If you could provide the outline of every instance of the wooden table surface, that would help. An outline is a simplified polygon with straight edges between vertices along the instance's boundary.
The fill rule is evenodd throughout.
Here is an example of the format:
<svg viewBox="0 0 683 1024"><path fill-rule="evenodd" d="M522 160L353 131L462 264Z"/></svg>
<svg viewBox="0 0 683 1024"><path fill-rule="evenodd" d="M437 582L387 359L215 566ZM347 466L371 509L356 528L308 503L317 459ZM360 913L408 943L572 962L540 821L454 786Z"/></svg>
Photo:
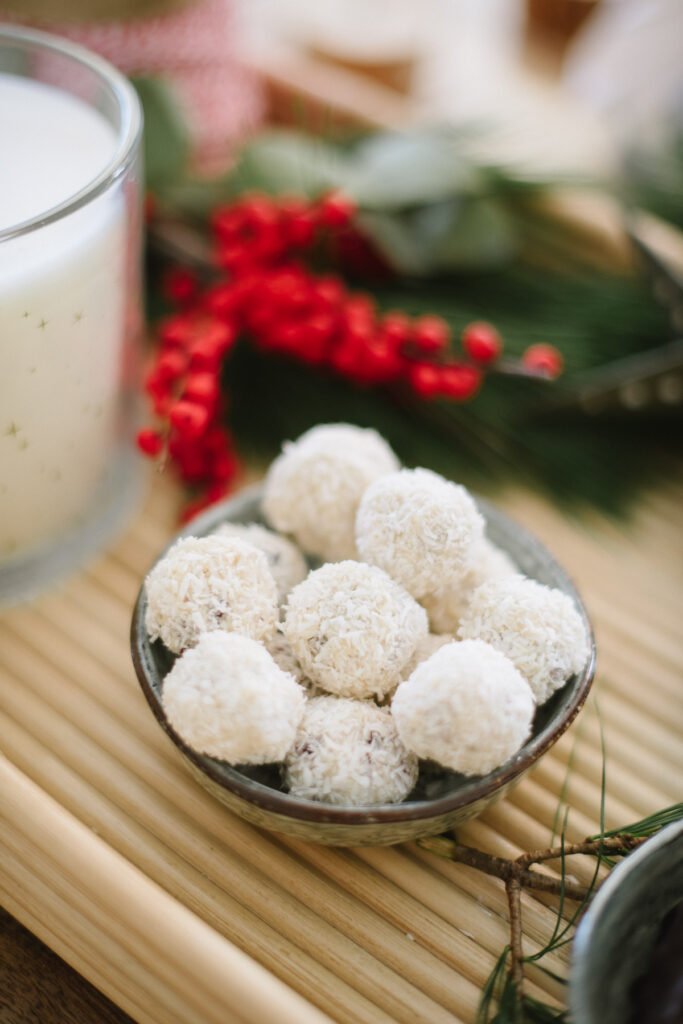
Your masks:
<svg viewBox="0 0 683 1024"><path fill-rule="evenodd" d="M145 571L174 528L178 494L164 478L156 480L143 510L117 544L80 574L31 605L8 611L0 621L0 900L11 913L140 1024L224 1024L228 1021L367 1024L472 1022L482 985L507 938L506 901L497 881L433 858L413 845L384 849L341 850L319 847L260 831L234 817L195 784L147 709L130 666L127 636L133 598ZM540 536L575 577L595 622L600 651L596 695L608 745L606 824L623 825L680 798L682 650L680 624L683 541L680 519L683 484L680 477L644 497L630 523L612 523L595 514L571 521L536 495L510 490L499 499L508 511ZM600 801L600 726L594 697L570 731L507 798L460 831L462 840L504 856L547 844L562 791L570 805L569 840L596 831ZM541 901L525 895L526 949L536 948L552 926L553 912ZM562 994L552 979L532 969L530 990L551 999ZM574 874L586 878L587 865L575 864ZM566 968L565 954L548 966Z"/></svg>

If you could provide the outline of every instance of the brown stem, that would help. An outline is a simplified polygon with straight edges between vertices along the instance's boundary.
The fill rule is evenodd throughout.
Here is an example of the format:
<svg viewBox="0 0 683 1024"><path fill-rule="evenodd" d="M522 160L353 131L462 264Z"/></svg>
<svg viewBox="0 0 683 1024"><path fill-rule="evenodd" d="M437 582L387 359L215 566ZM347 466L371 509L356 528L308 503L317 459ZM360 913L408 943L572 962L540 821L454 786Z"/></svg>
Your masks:
<svg viewBox="0 0 683 1024"><path fill-rule="evenodd" d="M505 887L508 900L511 938L510 947L511 952L510 973L514 985L516 1012L515 1017L519 1020L523 991L524 979L522 933L521 888L518 878L512 877L506 881Z"/></svg>
<svg viewBox="0 0 683 1024"><path fill-rule="evenodd" d="M523 888L546 892L558 896L563 895L567 898L581 902L589 895L586 888L565 879L564 882L525 868L516 861L501 858L455 842L445 837L441 836L420 840L419 845L430 852L455 862L460 863L507 882L510 879L515 878Z"/></svg>
<svg viewBox="0 0 683 1024"><path fill-rule="evenodd" d="M635 837L626 833L602 839L591 840L587 839L582 842L543 850L533 851L522 855L514 862L523 867L537 863L573 855L584 854L594 855L601 853L617 853L625 850L629 851L641 845L647 837Z"/></svg>

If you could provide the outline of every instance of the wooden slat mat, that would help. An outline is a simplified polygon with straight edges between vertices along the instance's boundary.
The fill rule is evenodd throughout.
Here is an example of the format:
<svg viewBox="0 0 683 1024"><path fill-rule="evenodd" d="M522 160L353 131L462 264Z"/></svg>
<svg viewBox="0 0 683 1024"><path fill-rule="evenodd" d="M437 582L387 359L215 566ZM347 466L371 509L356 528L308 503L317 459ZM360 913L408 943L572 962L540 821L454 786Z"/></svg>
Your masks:
<svg viewBox="0 0 683 1024"><path fill-rule="evenodd" d="M157 479L143 511L117 545L69 583L29 606L7 612L0 621L0 858L0 896L9 910L138 1021L160 1024L339 1021L351 1024L472 1022L481 987L507 938L506 903L498 882L432 857L414 846L350 850L324 848L265 833L234 817L196 786L150 714L135 681L128 654L129 616L140 578L172 531L178 497L169 483ZM683 653L680 636L683 541L680 520L683 486L672 484L647 496L628 527L599 519L569 521L535 495L508 492L502 504L545 541L577 580L595 621L599 646L598 703L607 743L607 824L625 824L680 798ZM571 807L568 835L577 839L597 828L600 802L600 722L593 697L578 722L510 796L460 832L462 840L505 855L548 844L562 791ZM548 934L553 910L539 899L525 897L526 942L529 951ZM539 971L530 971L531 990L550 998L559 996L557 984ZM585 877L590 866L576 863L574 874Z"/></svg>

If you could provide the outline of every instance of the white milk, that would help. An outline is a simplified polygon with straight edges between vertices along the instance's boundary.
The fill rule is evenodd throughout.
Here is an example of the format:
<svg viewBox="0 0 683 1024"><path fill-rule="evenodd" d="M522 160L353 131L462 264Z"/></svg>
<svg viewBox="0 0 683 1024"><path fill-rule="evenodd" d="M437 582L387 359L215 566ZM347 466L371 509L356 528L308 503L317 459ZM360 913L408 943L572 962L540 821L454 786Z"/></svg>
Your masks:
<svg viewBox="0 0 683 1024"><path fill-rule="evenodd" d="M123 195L116 188L56 223L0 245L0 562L51 540L86 516L113 451L118 424L124 330L126 233ZM101 115L60 89L0 73L0 231L45 212L81 191L104 169L114 155L117 139L114 131Z"/></svg>

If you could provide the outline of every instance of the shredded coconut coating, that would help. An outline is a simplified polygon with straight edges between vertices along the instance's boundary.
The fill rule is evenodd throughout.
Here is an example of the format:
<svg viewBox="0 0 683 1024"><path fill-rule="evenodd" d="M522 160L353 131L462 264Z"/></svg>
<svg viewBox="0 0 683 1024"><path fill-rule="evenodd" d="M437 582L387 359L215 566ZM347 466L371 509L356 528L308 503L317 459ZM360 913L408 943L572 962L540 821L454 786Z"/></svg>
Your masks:
<svg viewBox="0 0 683 1024"><path fill-rule="evenodd" d="M404 671L403 678L407 679L412 673L418 665L427 659L444 645L453 641L453 637L449 634L444 634L428 633L418 644L415 653L413 657Z"/></svg>
<svg viewBox="0 0 683 1024"><path fill-rule="evenodd" d="M484 522L472 498L465 488L453 483L426 469L404 470L380 478L368 487L360 502L356 522L356 538L359 554L362 559L385 570L415 597L420 598L442 586L460 581L468 571L483 536Z"/></svg>
<svg viewBox="0 0 683 1024"><path fill-rule="evenodd" d="M421 603L427 611L431 629L438 633L455 634L474 590L483 583L491 579L503 578L517 574L518 570L507 554L485 538L478 547L471 567L460 580L450 584L422 598Z"/></svg>
<svg viewBox="0 0 683 1024"><path fill-rule="evenodd" d="M418 774L417 758L406 750L400 740L390 712L369 702L324 696L308 700L294 744L285 761L284 782L294 796L337 805L357 806L402 802L414 787Z"/></svg>
<svg viewBox="0 0 683 1024"><path fill-rule="evenodd" d="M186 744L196 751L233 764L261 764L282 761L293 743L305 708L304 692L294 679L277 666L261 643L234 633L215 632L203 634L195 647L187 650L178 658L163 684L162 701L169 723Z"/></svg>
<svg viewBox="0 0 683 1024"><path fill-rule="evenodd" d="M265 642L265 648L272 658L274 663L280 667L283 671L294 677L300 686L307 687L312 684L297 661L296 657L287 639L282 633L277 632Z"/></svg>
<svg viewBox="0 0 683 1024"><path fill-rule="evenodd" d="M342 424L317 426L306 432L295 442L286 444L281 455L272 463L265 480L263 503L264 516L277 530L290 534L304 551L325 561L336 561L357 556L355 541L355 517L360 499L367 486L379 477L398 469L398 460L386 442L373 430Z"/></svg>
<svg viewBox="0 0 683 1024"><path fill-rule="evenodd" d="M201 538L181 538L154 567L145 582L147 597L146 627L151 640L161 639L166 647L176 654L195 645L203 633L218 630L241 633L259 641L274 633L278 618L276 585L263 552L245 541L235 538L209 536Z"/></svg>
<svg viewBox="0 0 683 1024"><path fill-rule="evenodd" d="M488 581L474 592L457 633L462 639L479 638L489 643L508 657L527 680L539 704L543 703L573 675L582 669L589 655L589 641L583 622L570 597L562 592L518 575L504 579Z"/></svg>
<svg viewBox="0 0 683 1024"><path fill-rule="evenodd" d="M282 630L306 675L321 688L338 696L364 698L374 695L380 700L397 685L420 640L426 636L428 630L426 613L403 588L378 568L351 561L327 564L314 571L289 594Z"/></svg>
<svg viewBox="0 0 683 1024"><path fill-rule="evenodd" d="M468 775L484 775L500 766L519 750L530 733L535 707L533 695L527 682L507 658L488 644L478 640L448 643L418 666L408 680L400 684L393 698L391 709L401 741L420 758L433 760L450 769Z"/></svg>
<svg viewBox="0 0 683 1024"><path fill-rule="evenodd" d="M282 603L291 589L305 578L308 572L308 566L301 552L291 541L256 523L248 524L224 523L213 532L217 536L232 536L240 538L254 545L266 555L269 567L277 586L279 603Z"/></svg>

